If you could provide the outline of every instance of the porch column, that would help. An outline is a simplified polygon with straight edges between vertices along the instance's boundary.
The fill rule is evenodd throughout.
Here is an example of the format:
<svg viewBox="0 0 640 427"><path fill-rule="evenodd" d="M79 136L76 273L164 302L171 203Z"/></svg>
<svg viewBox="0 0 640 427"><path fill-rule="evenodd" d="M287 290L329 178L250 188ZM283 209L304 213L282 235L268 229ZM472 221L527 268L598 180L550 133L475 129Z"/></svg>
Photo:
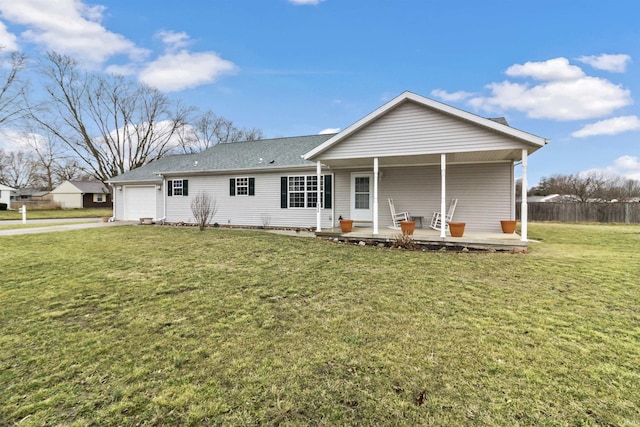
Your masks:
<svg viewBox="0 0 640 427"><path fill-rule="evenodd" d="M528 153L526 149L522 149L522 163L521 161L522 168L521 193L521 241L528 241L528 228L527 224L528 218L527 190L527 169Z"/></svg>
<svg viewBox="0 0 640 427"><path fill-rule="evenodd" d="M374 163L373 170L374 168L373 185L373 191L374 195L373 200L373 235L379 235L379 227L378 220L379 222L378 213L378 198L379 164L379 160L376 156L374 159Z"/></svg>
<svg viewBox="0 0 640 427"><path fill-rule="evenodd" d="M445 239L446 235L446 181L446 154L441 154L441 207L440 205L441 212L440 237Z"/></svg>
<svg viewBox="0 0 640 427"><path fill-rule="evenodd" d="M321 227L322 211L321 213L322 205L321 179L321 164L319 160L316 165L317 173L317 190L316 213L316 231L321 231Z"/></svg>

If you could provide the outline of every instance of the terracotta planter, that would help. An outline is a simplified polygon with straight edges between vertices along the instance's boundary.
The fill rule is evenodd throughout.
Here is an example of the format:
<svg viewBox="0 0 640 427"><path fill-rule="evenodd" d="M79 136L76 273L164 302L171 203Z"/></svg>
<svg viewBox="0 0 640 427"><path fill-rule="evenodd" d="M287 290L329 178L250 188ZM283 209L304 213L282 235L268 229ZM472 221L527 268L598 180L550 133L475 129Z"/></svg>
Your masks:
<svg viewBox="0 0 640 427"><path fill-rule="evenodd" d="M503 233L510 234L511 234L515 232L516 225L516 221L514 220L501 220L500 222Z"/></svg>
<svg viewBox="0 0 640 427"><path fill-rule="evenodd" d="M347 219L342 219L341 221L340 219L340 224L341 230L343 233L347 233L352 231L353 224L353 220Z"/></svg>
<svg viewBox="0 0 640 427"><path fill-rule="evenodd" d="M415 221L401 221L400 224L402 233L406 235L413 235L415 228Z"/></svg>
<svg viewBox="0 0 640 427"><path fill-rule="evenodd" d="M466 223L462 222L450 222L448 223L451 236L452 237L461 237L463 236Z"/></svg>

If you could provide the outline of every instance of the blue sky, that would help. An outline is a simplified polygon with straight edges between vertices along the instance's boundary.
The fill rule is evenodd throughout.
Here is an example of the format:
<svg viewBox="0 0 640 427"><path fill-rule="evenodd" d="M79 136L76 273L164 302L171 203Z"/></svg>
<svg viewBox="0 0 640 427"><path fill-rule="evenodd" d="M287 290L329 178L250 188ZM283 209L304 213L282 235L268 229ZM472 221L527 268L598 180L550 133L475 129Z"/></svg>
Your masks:
<svg viewBox="0 0 640 427"><path fill-rule="evenodd" d="M640 180L640 112L636 100L640 93L640 26L637 22L637 0L596 1L542 0L531 2L461 0L457 1L403 0L386 1L342 0L199 0L177 2L104 0L92 2L77 0L0 0L0 44L8 51L18 48L33 57L49 49L76 56L90 69L128 74L165 91L169 96L205 110L210 109L242 126L262 128L266 137L305 135L345 128L406 89L486 117L505 116L512 126L552 140L530 158L529 180L532 185L542 176L598 170Z"/></svg>

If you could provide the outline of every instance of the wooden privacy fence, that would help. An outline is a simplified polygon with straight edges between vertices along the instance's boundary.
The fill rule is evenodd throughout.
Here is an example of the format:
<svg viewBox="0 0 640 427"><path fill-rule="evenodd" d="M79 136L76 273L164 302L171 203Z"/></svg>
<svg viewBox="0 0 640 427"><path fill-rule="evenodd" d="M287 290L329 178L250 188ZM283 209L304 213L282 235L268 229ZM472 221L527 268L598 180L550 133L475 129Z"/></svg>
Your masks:
<svg viewBox="0 0 640 427"><path fill-rule="evenodd" d="M533 203L528 203L528 221L584 222L615 223L636 224L640 223L640 203L596 203L592 202L576 203L537 202ZM521 217L520 212L521 206L518 202L516 205L516 214L518 221Z"/></svg>

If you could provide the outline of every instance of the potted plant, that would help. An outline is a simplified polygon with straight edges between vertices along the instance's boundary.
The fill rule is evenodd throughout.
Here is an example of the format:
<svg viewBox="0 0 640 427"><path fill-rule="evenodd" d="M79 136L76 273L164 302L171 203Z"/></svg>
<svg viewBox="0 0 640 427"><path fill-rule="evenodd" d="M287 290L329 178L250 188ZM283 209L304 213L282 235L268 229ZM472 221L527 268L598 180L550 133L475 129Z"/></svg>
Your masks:
<svg viewBox="0 0 640 427"><path fill-rule="evenodd" d="M516 225L516 221L514 220L501 220L500 222L503 233L507 234L511 234L515 232Z"/></svg>
<svg viewBox="0 0 640 427"><path fill-rule="evenodd" d="M462 222L450 222L448 223L451 236L452 237L462 237L463 235L466 223Z"/></svg>
<svg viewBox="0 0 640 427"><path fill-rule="evenodd" d="M401 230L404 235L413 235L415 228L415 221L400 221Z"/></svg>
<svg viewBox="0 0 640 427"><path fill-rule="evenodd" d="M352 231L353 224L353 220L349 219L343 219L340 215L339 219L341 230L343 233L347 233Z"/></svg>

